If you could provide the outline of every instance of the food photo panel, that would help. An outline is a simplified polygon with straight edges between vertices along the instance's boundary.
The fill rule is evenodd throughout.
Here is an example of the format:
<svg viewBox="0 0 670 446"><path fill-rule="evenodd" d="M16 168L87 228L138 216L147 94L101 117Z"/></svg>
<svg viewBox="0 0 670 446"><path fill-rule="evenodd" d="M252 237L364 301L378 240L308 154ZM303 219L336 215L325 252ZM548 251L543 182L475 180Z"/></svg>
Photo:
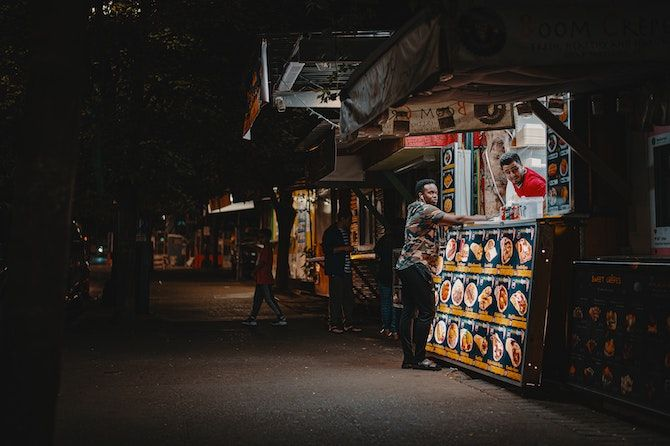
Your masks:
<svg viewBox="0 0 670 446"><path fill-rule="evenodd" d="M505 341L506 365L511 366L515 371L520 372L522 366L523 352L523 348L525 344L525 330L513 328L508 328L507 331Z"/></svg>
<svg viewBox="0 0 670 446"><path fill-rule="evenodd" d="M475 274L465 274L465 287L463 299L463 305L467 311L476 311L477 305L477 299L479 295L479 291L478 287L479 283L479 275Z"/></svg>
<svg viewBox="0 0 670 446"><path fill-rule="evenodd" d="M484 250L483 257L483 264L485 268L497 268L500 262L500 252L499 247L500 229L486 229L484 232L482 241Z"/></svg>
<svg viewBox="0 0 670 446"><path fill-rule="evenodd" d="M495 286L493 291L494 303L494 316L505 317L507 316L509 304L509 289L511 286L511 282L512 278L508 276L496 276Z"/></svg>
<svg viewBox="0 0 670 446"><path fill-rule="evenodd" d="M473 325L474 359L485 363L489 359L491 358L490 350L489 331L489 323L485 322L475 321Z"/></svg>
<svg viewBox="0 0 670 446"><path fill-rule="evenodd" d="M457 241L460 233L456 230L449 230L446 235L446 245L444 257L445 261L445 266L450 265L455 265L455 258L459 248Z"/></svg>
<svg viewBox="0 0 670 446"><path fill-rule="evenodd" d="M516 232L516 228L502 228L500 231L500 238L498 243L498 247L500 259L498 266L498 268L506 268L504 267L515 268L518 264L518 258L514 247L514 243Z"/></svg>
<svg viewBox="0 0 670 446"><path fill-rule="evenodd" d="M453 315L448 315L446 319L446 326L445 345L447 349L453 352L459 352L459 340L461 318Z"/></svg>
<svg viewBox="0 0 670 446"><path fill-rule="evenodd" d="M494 324L489 324L489 335L488 339L489 343L489 348L491 351L491 361L496 365L503 368L503 359L505 356L505 347L504 343L506 338L506 331L505 327Z"/></svg>
<svg viewBox="0 0 670 446"><path fill-rule="evenodd" d="M477 297L476 310L479 314L488 315L494 315L495 299L493 294L496 283L495 282L495 276L491 275L480 275L478 289L479 293Z"/></svg>
<svg viewBox="0 0 670 446"><path fill-rule="evenodd" d="M449 302L449 306L453 308L463 308L463 303L465 291L466 282L465 273L453 273L453 279L451 289L451 297Z"/></svg>
<svg viewBox="0 0 670 446"><path fill-rule="evenodd" d="M483 266L484 255L483 242L485 230L483 229L472 229L468 231L468 238L470 255L468 261L468 266Z"/></svg>
<svg viewBox="0 0 670 446"><path fill-rule="evenodd" d="M527 322L531 288L531 279L525 278L513 277L510 281L510 285L508 289L509 297L508 306L505 315L511 319Z"/></svg>
<svg viewBox="0 0 670 446"><path fill-rule="evenodd" d="M467 318L461 318L461 323L459 333L459 347L461 356L465 356L470 358L474 358L473 347L474 349L474 320Z"/></svg>
<svg viewBox="0 0 670 446"><path fill-rule="evenodd" d="M519 269L532 269L532 263L534 252L536 230L535 226L530 226L524 227L517 228L514 241L514 246L516 254L518 260L516 266Z"/></svg>

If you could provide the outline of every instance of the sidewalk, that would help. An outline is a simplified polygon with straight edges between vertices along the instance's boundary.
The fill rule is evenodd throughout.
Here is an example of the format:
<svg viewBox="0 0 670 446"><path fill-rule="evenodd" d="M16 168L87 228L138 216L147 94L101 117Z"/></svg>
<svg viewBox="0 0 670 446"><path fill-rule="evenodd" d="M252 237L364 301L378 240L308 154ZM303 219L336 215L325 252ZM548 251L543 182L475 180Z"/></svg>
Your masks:
<svg viewBox="0 0 670 446"><path fill-rule="evenodd" d="M523 397L518 391L454 369L432 372L399 369L401 356L397 343L378 337L376 325L365 326L362 333L337 335L326 332L322 313L303 311L303 306L281 301L292 312L288 327L274 327L265 322L251 329L239 324L250 308L249 284L156 282L154 315L124 327L114 326L100 311L82 319L74 329L66 333L56 431L57 445L123 445L130 444L157 445L340 444L532 444L536 445L595 444L669 445L670 435L587 407L561 388ZM314 298L303 297L308 308Z"/></svg>

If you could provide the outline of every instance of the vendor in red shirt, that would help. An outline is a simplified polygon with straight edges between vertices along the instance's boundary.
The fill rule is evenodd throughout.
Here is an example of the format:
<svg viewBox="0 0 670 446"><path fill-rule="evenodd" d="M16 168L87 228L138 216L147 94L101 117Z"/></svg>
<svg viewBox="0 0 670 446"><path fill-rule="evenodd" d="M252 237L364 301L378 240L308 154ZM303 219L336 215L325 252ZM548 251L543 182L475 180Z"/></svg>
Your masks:
<svg viewBox="0 0 670 446"><path fill-rule="evenodd" d="M512 184L516 193L520 197L545 197L546 193L546 182L545 178L530 168L524 167L517 153L507 152L500 157L500 165L506 177Z"/></svg>

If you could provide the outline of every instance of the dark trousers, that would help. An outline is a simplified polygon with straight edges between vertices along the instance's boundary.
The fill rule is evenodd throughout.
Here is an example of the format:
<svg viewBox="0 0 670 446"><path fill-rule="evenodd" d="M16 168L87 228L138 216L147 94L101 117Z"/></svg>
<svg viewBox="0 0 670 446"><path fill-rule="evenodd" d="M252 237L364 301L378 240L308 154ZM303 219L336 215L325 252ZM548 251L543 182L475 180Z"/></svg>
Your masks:
<svg viewBox="0 0 670 446"><path fill-rule="evenodd" d="M415 264L398 272L402 282L402 298L403 308L401 316L399 333L403 351L403 363L417 363L424 360L426 353L426 344L429 331L435 312L434 288L431 273L422 265Z"/></svg>
<svg viewBox="0 0 670 446"><path fill-rule="evenodd" d="M251 318L256 318L259 312L262 303L264 300L279 319L283 318L284 316L276 301L272 292L272 286L263 284L257 284L255 290L252 307Z"/></svg>
<svg viewBox="0 0 670 446"><path fill-rule="evenodd" d="M329 276L329 326L346 327L353 325L352 319L354 306L354 300L352 274L346 274L343 276Z"/></svg>

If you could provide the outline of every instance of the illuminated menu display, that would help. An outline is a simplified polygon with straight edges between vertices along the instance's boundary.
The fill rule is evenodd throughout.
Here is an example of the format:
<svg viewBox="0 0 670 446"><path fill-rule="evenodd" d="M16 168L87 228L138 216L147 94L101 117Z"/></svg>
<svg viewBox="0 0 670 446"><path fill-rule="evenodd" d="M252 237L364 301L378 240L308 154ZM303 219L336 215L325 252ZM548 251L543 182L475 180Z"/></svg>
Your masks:
<svg viewBox="0 0 670 446"><path fill-rule="evenodd" d="M654 264L615 262L586 262L576 262L574 291L570 309L570 361L568 365L568 381L574 386L654 410L670 414L670 264Z"/></svg>
<svg viewBox="0 0 670 446"><path fill-rule="evenodd" d="M525 350L528 336L528 322L533 282L533 267L536 249L537 225L534 223L490 228L468 228L448 231L443 253L444 267L436 287L436 314L426 350L448 359L514 383L522 383Z"/></svg>

